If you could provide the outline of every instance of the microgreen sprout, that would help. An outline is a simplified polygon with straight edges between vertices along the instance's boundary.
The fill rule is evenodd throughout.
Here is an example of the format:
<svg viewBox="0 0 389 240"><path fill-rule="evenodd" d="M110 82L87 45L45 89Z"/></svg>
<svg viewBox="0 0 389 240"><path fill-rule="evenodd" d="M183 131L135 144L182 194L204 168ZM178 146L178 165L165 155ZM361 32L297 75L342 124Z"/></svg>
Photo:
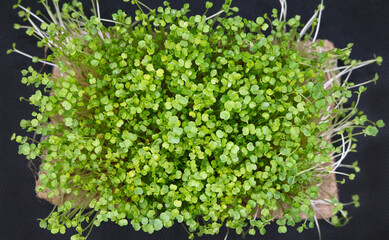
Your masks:
<svg viewBox="0 0 389 240"><path fill-rule="evenodd" d="M271 16L265 15L253 21L237 15L238 9L232 6L232 0L225 1L221 9L213 11L212 2L206 2L206 14L189 16L189 3L178 9L171 8L168 2L154 10L139 0L130 1L137 9L133 18L120 9L109 19L101 19L99 0L92 0L93 16L87 17L80 2L74 1L60 5L59 0L53 0L50 6L46 0L41 0L47 15L33 12L19 2L15 6L29 26L15 24L15 29L27 29L27 34L38 38L38 46L50 49L50 55L43 59L31 56L14 47L8 53L15 52L60 70L52 74L40 73L30 67L23 71L22 83L40 88L27 100L39 110L32 112L32 120L21 120L20 127L43 137L39 140L13 134L12 139L19 143L19 153L30 159L42 158L37 192L47 192L48 198L56 199L56 206L47 218L41 219L40 226L54 233L62 233L73 226L77 231L72 240L86 239L93 227L108 221L150 233L172 226L175 221L183 223L191 238L196 234L217 234L223 224L241 234L266 234L265 227L275 221L281 234L287 232L287 226L297 226L299 232L318 225L321 205L332 206L335 214L328 222L339 227L350 219L335 195L319 195L319 187L327 181L342 183L346 180L325 180L326 176L337 174L354 180L355 174L341 170L349 168L359 172L357 164L347 164L343 162L348 153L356 150L355 137L359 135L375 136L384 121L371 122L357 107L367 83L376 82L379 76L358 85L349 81L352 72L371 63L381 64L381 57L363 61L349 59L352 43L342 49L325 47L325 42L317 39L323 8L323 0L305 26L300 21L300 15L287 19L287 0L280 0L281 10L273 9ZM354 95L357 100L352 106L345 105ZM353 196L353 205L359 206L359 196ZM343 61L344 66L337 66L338 61Z"/></svg>

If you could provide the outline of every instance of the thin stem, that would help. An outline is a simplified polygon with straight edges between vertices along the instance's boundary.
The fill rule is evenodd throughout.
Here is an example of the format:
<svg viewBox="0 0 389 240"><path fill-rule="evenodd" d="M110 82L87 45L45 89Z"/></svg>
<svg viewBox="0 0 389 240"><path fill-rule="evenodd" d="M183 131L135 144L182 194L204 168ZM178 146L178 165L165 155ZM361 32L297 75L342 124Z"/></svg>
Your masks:
<svg viewBox="0 0 389 240"><path fill-rule="evenodd" d="M13 50L13 51L29 58L33 59L33 56L30 55L20 51L16 49ZM56 64L42 60L39 59L39 62L55 67L58 67Z"/></svg>
<svg viewBox="0 0 389 240"><path fill-rule="evenodd" d="M315 224L318 230L319 240L323 239L321 237L321 232L320 228L316 215L314 215L314 218Z"/></svg>
<svg viewBox="0 0 389 240"><path fill-rule="evenodd" d="M300 41L302 37L306 32L312 24L316 18L318 14L318 11L315 11L314 15L311 18L306 24L302 30L301 29L300 35L300 39L299 39Z"/></svg>
<svg viewBox="0 0 389 240"><path fill-rule="evenodd" d="M370 80L356 85L348 87L347 89L351 89L361 86L365 85L371 82L374 82L378 79L373 78L375 79L372 79Z"/></svg>
<svg viewBox="0 0 389 240"><path fill-rule="evenodd" d="M212 19L213 18L219 15L225 11L223 10L220 11L206 18L206 20Z"/></svg>
<svg viewBox="0 0 389 240"><path fill-rule="evenodd" d="M143 10L139 4L138 5L138 1L136 2L135 2L139 9L143 14L145 14Z"/></svg>
<svg viewBox="0 0 389 240"><path fill-rule="evenodd" d="M96 214L91 222L91 225L90 223L88 227L90 227L90 228L87 235L86 236L87 239L89 235L90 235L91 231L93 228L94 222L97 217L97 212Z"/></svg>
<svg viewBox="0 0 389 240"><path fill-rule="evenodd" d="M229 233L229 228L227 228L227 233L224 239L225 240L227 240Z"/></svg>
<svg viewBox="0 0 389 240"><path fill-rule="evenodd" d="M279 0L281 7L281 9L279 21L286 21L287 7L287 1L285 0Z"/></svg>
<svg viewBox="0 0 389 240"><path fill-rule="evenodd" d="M100 18L100 13L99 0L96 0L96 5L97 13L97 17Z"/></svg>
<svg viewBox="0 0 389 240"><path fill-rule="evenodd" d="M39 37L44 38L45 38L44 36L33 22L31 19L29 19L27 20L31 23L33 30L34 28L34 33L36 33Z"/></svg>
<svg viewBox="0 0 389 240"><path fill-rule="evenodd" d="M58 21L57 20L54 16L48 5L47 0L44 4L42 1L42 3L44 6L46 10L53 22L57 25L58 25Z"/></svg>
<svg viewBox="0 0 389 240"><path fill-rule="evenodd" d="M97 12L95 4L95 0L91 0L92 8L94 13L96 14Z"/></svg>
<svg viewBox="0 0 389 240"><path fill-rule="evenodd" d="M153 10L146 5L140 1L138 1L139 3L140 4L150 11L151 11Z"/></svg>
<svg viewBox="0 0 389 240"><path fill-rule="evenodd" d="M62 18L61 13L61 11L59 7L58 1L53 1L55 9L56 10L60 25L62 28L65 28Z"/></svg>
<svg viewBox="0 0 389 240"><path fill-rule="evenodd" d="M360 68L373 63L377 61L375 59L371 59L357 64L353 66L354 65L350 65L348 66L342 71L334 77L330 79L324 84L324 88L326 88L336 79L344 75L350 73L348 72L353 71ZM344 82L342 86L345 85L346 82Z"/></svg>
<svg viewBox="0 0 389 240"><path fill-rule="evenodd" d="M118 24L124 25L124 24L113 20L105 19L100 18L101 21L113 23Z"/></svg>
<svg viewBox="0 0 389 240"><path fill-rule="evenodd" d="M39 21L43 23L47 23L46 22L32 12L26 8L20 5L17 7L19 7L30 14L30 15L34 17Z"/></svg>
<svg viewBox="0 0 389 240"><path fill-rule="evenodd" d="M321 19L323 8L323 1L325 0L321 0L320 8L319 12L318 21L318 25L316 27L316 31L312 42L315 42L317 38L319 31L320 27Z"/></svg>
<svg viewBox="0 0 389 240"><path fill-rule="evenodd" d="M348 65L346 66L336 67L336 68L324 70L325 73L330 72L341 70L346 68L350 66Z"/></svg>

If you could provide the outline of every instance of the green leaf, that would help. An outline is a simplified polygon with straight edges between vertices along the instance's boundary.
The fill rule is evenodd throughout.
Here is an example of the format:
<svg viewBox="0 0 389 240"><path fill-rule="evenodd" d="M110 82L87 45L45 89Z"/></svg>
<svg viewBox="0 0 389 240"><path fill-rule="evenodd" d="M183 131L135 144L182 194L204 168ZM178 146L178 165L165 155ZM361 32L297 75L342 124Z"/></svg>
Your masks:
<svg viewBox="0 0 389 240"><path fill-rule="evenodd" d="M280 152L281 154L286 156L290 155L290 150L287 148L281 148Z"/></svg>
<svg viewBox="0 0 389 240"><path fill-rule="evenodd" d="M64 119L65 123L66 126L71 127L73 124L73 119L69 117L68 117Z"/></svg>
<svg viewBox="0 0 389 240"><path fill-rule="evenodd" d="M35 127L38 126L39 122L37 119L32 119L31 122L31 126Z"/></svg>
<svg viewBox="0 0 389 240"><path fill-rule="evenodd" d="M124 121L120 119L120 120L116 122L116 126L120 128L124 123Z"/></svg>
<svg viewBox="0 0 389 240"><path fill-rule="evenodd" d="M378 132L378 129L377 128L370 125L363 131L368 135L372 136L376 136Z"/></svg>
<svg viewBox="0 0 389 240"><path fill-rule="evenodd" d="M24 143L24 144L19 146L19 153L23 154L24 155L28 155L30 152L30 145L28 143Z"/></svg>
<svg viewBox="0 0 389 240"><path fill-rule="evenodd" d="M47 227L47 222L43 220L41 220L39 225L40 225L41 228L46 229Z"/></svg>
<svg viewBox="0 0 389 240"><path fill-rule="evenodd" d="M208 9L213 7L213 3L208 1L206 3L206 8Z"/></svg>
<svg viewBox="0 0 389 240"><path fill-rule="evenodd" d="M259 17L256 19L256 23L259 25L262 25L264 22L265 21L263 17Z"/></svg>
<svg viewBox="0 0 389 240"><path fill-rule="evenodd" d="M99 65L99 61L95 59L93 59L92 61L91 59L91 64L92 66L97 67Z"/></svg>
<svg viewBox="0 0 389 240"><path fill-rule="evenodd" d="M286 226L279 226L278 228L278 232L281 233L286 233L287 231L287 230Z"/></svg>
<svg viewBox="0 0 389 240"><path fill-rule="evenodd" d="M180 142L180 138L174 135L170 135L169 137L168 135L168 139L169 143L174 144L178 144Z"/></svg>
<svg viewBox="0 0 389 240"><path fill-rule="evenodd" d="M162 221L159 219L155 219L154 222L154 227L156 231L158 231L162 229L163 225Z"/></svg>
<svg viewBox="0 0 389 240"><path fill-rule="evenodd" d="M382 128L386 125L385 124L383 120L378 120L376 123L377 127Z"/></svg>
<svg viewBox="0 0 389 240"><path fill-rule="evenodd" d="M264 216L268 216L269 214L269 210L268 210L264 208L264 209L261 210L261 215Z"/></svg>
<svg viewBox="0 0 389 240"><path fill-rule="evenodd" d="M128 225L128 221L125 219L121 219L120 221L119 219L118 225L120 226L124 226Z"/></svg>
<svg viewBox="0 0 389 240"><path fill-rule="evenodd" d="M63 101L65 102L62 102L62 106L66 109L64 110L70 110L72 107L71 103L67 101Z"/></svg>
<svg viewBox="0 0 389 240"><path fill-rule="evenodd" d="M174 206L178 208L182 206L182 202L179 200L175 200L173 203Z"/></svg>
<svg viewBox="0 0 389 240"><path fill-rule="evenodd" d="M164 70L163 69L159 69L156 71L156 75L159 77L162 77L164 74Z"/></svg>
<svg viewBox="0 0 389 240"><path fill-rule="evenodd" d="M300 133L300 129L297 127L291 127L290 131L292 139L296 139L298 138Z"/></svg>
<svg viewBox="0 0 389 240"><path fill-rule="evenodd" d="M301 213L307 214L309 210L309 207L306 205L302 205L300 208L300 210L303 212Z"/></svg>
<svg viewBox="0 0 389 240"><path fill-rule="evenodd" d="M142 195L143 193L143 189L139 187L138 187L134 190L134 194L137 195Z"/></svg>
<svg viewBox="0 0 389 240"><path fill-rule="evenodd" d="M220 114L220 118L226 120L228 120L230 117L230 113L227 111L222 111Z"/></svg>
<svg viewBox="0 0 389 240"><path fill-rule="evenodd" d="M176 125L173 129L173 132L179 136L183 134L183 129L177 126Z"/></svg>
<svg viewBox="0 0 389 240"><path fill-rule="evenodd" d="M100 60L102 58L102 54L99 52L95 52L94 55L95 59Z"/></svg>
<svg viewBox="0 0 389 240"><path fill-rule="evenodd" d="M109 100L107 96L105 96L101 98L100 101L101 103L105 105L109 103Z"/></svg>
<svg viewBox="0 0 389 240"><path fill-rule="evenodd" d="M138 42L138 45L140 48L144 48L146 46L146 42L143 40L142 40Z"/></svg>
<svg viewBox="0 0 389 240"><path fill-rule="evenodd" d="M65 201L64 205L67 209L71 209L72 207L72 205L70 201Z"/></svg>

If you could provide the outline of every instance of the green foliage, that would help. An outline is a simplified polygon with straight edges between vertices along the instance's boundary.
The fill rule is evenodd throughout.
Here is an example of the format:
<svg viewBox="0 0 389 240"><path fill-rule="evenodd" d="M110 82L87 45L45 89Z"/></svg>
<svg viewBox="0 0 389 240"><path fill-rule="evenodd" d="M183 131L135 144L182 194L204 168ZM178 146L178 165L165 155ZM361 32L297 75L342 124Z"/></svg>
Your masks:
<svg viewBox="0 0 389 240"><path fill-rule="evenodd" d="M40 226L54 233L64 233L66 228L75 227L78 232L72 239L83 239L82 221L97 226L109 220L123 226L130 224L136 229L150 233L173 225L173 221L184 222L190 231L202 234L217 234L223 223L241 233L245 227L250 226L249 234L265 234L265 227L276 218L279 207L284 203L283 218L277 221L279 233L285 233L288 227L301 221L300 213L308 214L311 228L314 222L312 200L318 198L318 189L323 177L331 171L323 168L323 163L329 163L333 153L345 153L355 148L353 141L356 134L375 135L384 124L381 120L365 127L368 118L353 107L351 111L341 106L352 97L351 83L340 84L338 79L333 80L332 87L326 87L326 71L335 68L333 61L337 58L358 66L359 61L349 60L351 46L344 49L332 49L325 52L317 51L324 43L317 41L308 46L299 41L300 16L279 22L276 9L270 18L266 15L253 21L231 15L238 10L230 7L232 1L226 1L220 14L209 19L204 15L188 16L189 5L178 10L172 9L166 1L164 6L145 13L146 6L138 0L131 3L139 6L134 19L120 10L112 16L113 26L105 27L96 15L86 19L80 3L74 1L70 4L63 4L61 14L56 14L55 21L27 30L28 35L46 33L37 45L50 47L53 53L46 58L60 67L61 75L41 74L31 68L23 71L22 83L45 88L43 93L39 90L27 100L38 108L31 120L21 120L21 127L29 132L33 131L43 136L40 142L20 136L11 137L20 143L19 152L31 159L42 157L44 162L37 191L50 190L49 198L64 193L71 194L74 200L64 202L47 218L41 221ZM341 203L334 202L335 211L344 213ZM88 207L94 209L86 214L81 211ZM329 140L334 136L340 137L332 144ZM333 218L333 224L339 225L339 218ZM362 132L352 132L357 125ZM308 228L304 223L297 231ZM211 8L213 4L207 1L206 8ZM346 151L345 145L349 143L351 147ZM359 96L364 88L355 93ZM335 142L344 142L339 147Z"/></svg>

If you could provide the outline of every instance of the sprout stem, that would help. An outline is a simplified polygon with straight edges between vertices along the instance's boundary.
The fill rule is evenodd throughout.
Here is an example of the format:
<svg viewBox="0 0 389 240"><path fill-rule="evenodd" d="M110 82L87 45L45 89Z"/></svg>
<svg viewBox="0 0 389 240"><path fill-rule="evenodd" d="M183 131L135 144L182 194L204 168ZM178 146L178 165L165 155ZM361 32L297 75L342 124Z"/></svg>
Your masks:
<svg viewBox="0 0 389 240"><path fill-rule="evenodd" d="M319 31L320 27L321 19L323 8L323 1L325 0L321 0L320 8L319 12L318 21L318 25L316 27L316 31L313 39L312 42L315 42L317 38Z"/></svg>
<svg viewBox="0 0 389 240"><path fill-rule="evenodd" d="M302 37L306 32L312 24L316 18L318 14L318 11L315 11L314 15L311 18L306 24L302 30L301 29L300 35L300 39L299 39L300 41Z"/></svg>
<svg viewBox="0 0 389 240"><path fill-rule="evenodd" d="M35 14L33 13L29 10L21 5L17 6L19 7L30 14L30 15L34 17L39 21L43 23L47 23Z"/></svg>
<svg viewBox="0 0 389 240"><path fill-rule="evenodd" d="M367 81L353 86L348 87L348 89L352 89L357 87L365 85L371 82L373 82L377 80L378 79L374 78L372 79Z"/></svg>
<svg viewBox="0 0 389 240"><path fill-rule="evenodd" d="M97 17L100 18L100 13L99 0L96 0L96 5L97 13Z"/></svg>
<svg viewBox="0 0 389 240"><path fill-rule="evenodd" d="M151 11L153 10L146 5L140 1L138 1L139 3L140 4L150 11Z"/></svg>
<svg viewBox="0 0 389 240"><path fill-rule="evenodd" d="M225 11L223 10L220 11L216 13L211 16L207 17L206 20L212 19L213 18L219 15Z"/></svg>
<svg viewBox="0 0 389 240"><path fill-rule="evenodd" d="M62 18L61 13L61 11L59 7L58 1L53 1L54 6L57 13L57 14L59 21L61 27L64 28L65 28Z"/></svg>
<svg viewBox="0 0 389 240"><path fill-rule="evenodd" d="M29 58L33 59L33 56L30 55L20 51L18 49L14 49L13 51ZM41 62L41 63L49 65L55 67L59 67L55 64L47 61L41 60L39 58L39 62Z"/></svg>
<svg viewBox="0 0 389 240"><path fill-rule="evenodd" d="M287 1L285 0L279 0L280 2L281 7L281 11L279 21L286 21L287 9Z"/></svg>

